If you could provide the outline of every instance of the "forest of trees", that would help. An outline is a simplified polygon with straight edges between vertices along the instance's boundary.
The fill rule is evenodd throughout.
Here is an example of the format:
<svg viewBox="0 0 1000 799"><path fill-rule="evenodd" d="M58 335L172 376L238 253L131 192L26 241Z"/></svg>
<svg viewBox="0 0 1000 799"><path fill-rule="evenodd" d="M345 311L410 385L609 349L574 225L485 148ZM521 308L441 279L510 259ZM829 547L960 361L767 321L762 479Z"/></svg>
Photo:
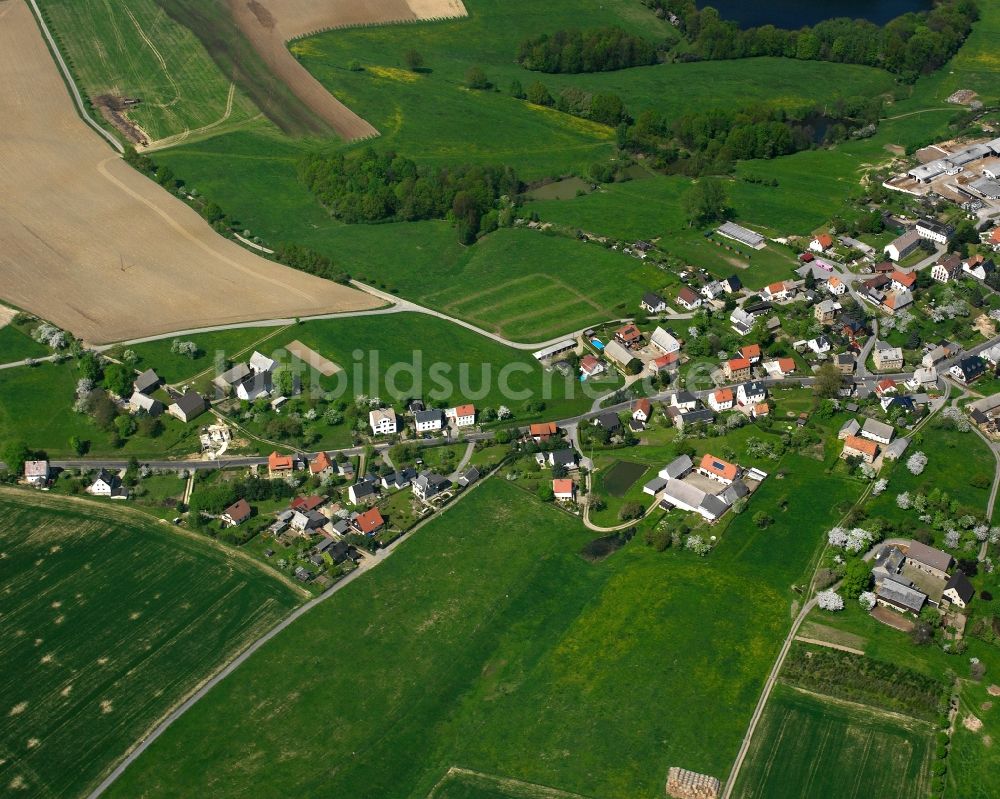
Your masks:
<svg viewBox="0 0 1000 799"><path fill-rule="evenodd" d="M414 162L393 152L379 153L370 148L356 156L346 157L342 154L313 154L304 158L299 165L300 178L332 215L348 223L450 219L456 223L462 243L472 243L478 234L504 224L504 216L510 209L498 207L502 197L514 198L521 191L521 184L513 168L476 165L466 165L450 168L434 168L419 166Z"/></svg>
<svg viewBox="0 0 1000 799"><path fill-rule="evenodd" d="M647 4L664 14L673 12L680 20L680 25L690 45L690 51L679 58L689 60L709 60L769 56L859 64L883 68L910 82L939 68L956 52L971 30L972 23L978 19L978 10L974 0L943 0L927 11L902 15L882 27L868 21L842 18L828 20L797 30L783 30L770 25L742 30L736 22L722 20L717 10L709 6L699 9L694 0L646 0Z"/></svg>
<svg viewBox="0 0 1000 799"><path fill-rule="evenodd" d="M658 62L658 48L650 41L630 34L615 25L582 31L574 29L558 31L552 34L541 34L524 40L519 47L516 60L520 65L530 70L551 73L581 73L610 71L654 64Z"/></svg>

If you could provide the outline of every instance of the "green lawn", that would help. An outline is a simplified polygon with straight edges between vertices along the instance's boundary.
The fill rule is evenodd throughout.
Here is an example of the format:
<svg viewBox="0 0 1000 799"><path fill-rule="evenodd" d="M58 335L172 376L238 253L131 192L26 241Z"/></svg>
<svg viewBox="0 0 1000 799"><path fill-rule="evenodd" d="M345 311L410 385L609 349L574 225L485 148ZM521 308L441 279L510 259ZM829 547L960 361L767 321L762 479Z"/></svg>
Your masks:
<svg viewBox="0 0 1000 799"><path fill-rule="evenodd" d="M741 772L734 796L740 799L767 799L778 796L789 799L819 797L826 799L911 799L925 795L930 783L929 769L932 753L932 726L916 722L909 723L881 714L877 709L839 703L779 685L772 694Z"/></svg>
<svg viewBox="0 0 1000 799"><path fill-rule="evenodd" d="M65 797L86 795L93 786L159 718L213 669L288 613L298 600L292 590L255 567L189 535L130 512L6 488L0 495L5 594L0 649L5 667L0 675L0 691L5 703L0 720L0 752L5 790L11 795Z"/></svg>
<svg viewBox="0 0 1000 799"><path fill-rule="evenodd" d="M52 354L48 347L33 340L30 336L14 325L5 325L0 328L0 363L6 363L18 361L28 358L38 358Z"/></svg>
<svg viewBox="0 0 1000 799"><path fill-rule="evenodd" d="M154 141L189 132L183 140L222 133L247 124L260 113L242 91L231 90L231 82L220 72L205 49L191 31L171 19L155 0L131 0L128 4L103 2L99 0L44 0L39 4L86 97L109 94L143 99L141 104L129 110L128 116Z"/></svg>
<svg viewBox="0 0 1000 799"><path fill-rule="evenodd" d="M811 495L807 513L758 535L734 527L718 550L704 560L682 552L657 553L636 539L616 555L594 565L576 554L591 537L574 518L537 502L503 480L487 480L419 532L393 558L285 631L171 728L113 787L110 796L195 794L279 796L320 791L343 796L425 797L452 765L606 799L660 795L667 768L677 763L724 778L790 618L791 585L803 576L826 519L817 517ZM329 698L363 672L366 687L344 702ZM824 497L836 500L842 489L836 480ZM285 751L279 770L266 752ZM274 679L277 672L297 674L295 681ZM329 751L355 753L331 761Z"/></svg>

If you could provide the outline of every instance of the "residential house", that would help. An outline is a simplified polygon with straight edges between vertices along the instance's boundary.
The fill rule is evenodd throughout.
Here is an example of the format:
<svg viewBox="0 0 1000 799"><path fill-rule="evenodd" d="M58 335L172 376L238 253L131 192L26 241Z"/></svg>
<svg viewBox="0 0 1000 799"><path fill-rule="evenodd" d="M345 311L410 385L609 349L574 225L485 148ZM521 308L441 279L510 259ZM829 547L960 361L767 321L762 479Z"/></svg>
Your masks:
<svg viewBox="0 0 1000 799"><path fill-rule="evenodd" d="M929 240L941 245L946 245L955 234L955 228L950 225L940 223L935 220L923 219L916 223L915 231L921 238Z"/></svg>
<svg viewBox="0 0 1000 799"><path fill-rule="evenodd" d="M995 369L1000 365L1000 343L997 343L979 353L980 357L986 360L991 367Z"/></svg>
<svg viewBox="0 0 1000 799"><path fill-rule="evenodd" d="M373 536L385 527L385 521L378 508L373 507L366 511L358 514L352 517L351 523L353 527L360 535Z"/></svg>
<svg viewBox="0 0 1000 799"><path fill-rule="evenodd" d="M864 421L861 430L861 436L865 438L880 444L886 445L890 443L895 433L894 426L869 418Z"/></svg>
<svg viewBox="0 0 1000 799"><path fill-rule="evenodd" d="M50 474L50 468L47 460L30 460L24 462L24 473L25 481L30 485L37 487L42 487L47 484Z"/></svg>
<svg viewBox="0 0 1000 799"><path fill-rule="evenodd" d="M854 436L847 436L844 440L844 447L840 457L845 459L851 457L861 458L866 463L871 464L876 458L878 451L878 447L875 442Z"/></svg>
<svg viewBox="0 0 1000 799"><path fill-rule="evenodd" d="M265 356L258 351L254 351L249 361L248 365L251 371L255 374L265 374L274 372L276 364L274 360Z"/></svg>
<svg viewBox="0 0 1000 799"><path fill-rule="evenodd" d="M269 395L272 390L272 381L270 372L266 371L252 374L236 385L235 393L238 399L251 402L261 397Z"/></svg>
<svg viewBox="0 0 1000 799"><path fill-rule="evenodd" d="M810 243L808 248L813 252L818 253L822 253L833 247L834 241L832 236L828 234L821 234L814 237Z"/></svg>
<svg viewBox="0 0 1000 799"><path fill-rule="evenodd" d="M273 478L282 475L292 472L294 467L294 460L292 456L279 454L274 450L268 457L268 469L269 477Z"/></svg>
<svg viewBox="0 0 1000 799"><path fill-rule="evenodd" d="M247 363L238 363L220 374L213 380L213 384L217 386L224 394L229 394L234 390L235 386L251 375L251 370Z"/></svg>
<svg viewBox="0 0 1000 799"><path fill-rule="evenodd" d="M153 369L147 369L136 377L133 383L133 391L143 394L150 394L162 385L163 381Z"/></svg>
<svg viewBox="0 0 1000 799"><path fill-rule="evenodd" d="M627 348L616 341L611 341L605 347L603 351L604 356L609 359L612 363L623 369L627 369L637 360L633 353Z"/></svg>
<svg viewBox="0 0 1000 799"><path fill-rule="evenodd" d="M121 478L117 474L104 469L101 469L96 478L86 490L90 494L96 496L103 496L118 499L123 499L127 498L128 494L127 488L122 484Z"/></svg>
<svg viewBox="0 0 1000 799"><path fill-rule="evenodd" d="M929 546L917 541L912 541L907 552L907 561L911 566L940 579L948 579L947 573L952 564L952 557L947 553Z"/></svg>
<svg viewBox="0 0 1000 799"><path fill-rule="evenodd" d="M614 339L627 348L631 349L640 345L642 341L642 333L635 324L629 323L618 329L614 334Z"/></svg>
<svg viewBox="0 0 1000 799"><path fill-rule="evenodd" d="M964 261L962 265L963 273L981 282L985 282L988 276L996 270L995 262L991 259L986 257L981 254L978 254Z"/></svg>
<svg viewBox="0 0 1000 799"><path fill-rule="evenodd" d="M942 593L942 604L953 605L961 609L965 609L975 595L975 589L962 570L956 570L954 574L949 578Z"/></svg>
<svg viewBox="0 0 1000 799"><path fill-rule="evenodd" d="M740 291L744 288L740 278L736 275L732 275L721 282L726 293L735 293Z"/></svg>
<svg viewBox="0 0 1000 799"><path fill-rule="evenodd" d="M310 461L309 468L310 474L324 478L334 475L336 471L334 464L326 452L321 451Z"/></svg>
<svg viewBox="0 0 1000 799"><path fill-rule="evenodd" d="M417 475L416 471L409 467L407 467L388 475L381 476L381 484L383 488L390 489L400 490L410 485Z"/></svg>
<svg viewBox="0 0 1000 799"><path fill-rule="evenodd" d="M905 413L912 413L915 409L915 404L913 398L906 396L886 396L881 399L881 408L887 413L895 410L899 410Z"/></svg>
<svg viewBox="0 0 1000 799"><path fill-rule="evenodd" d="M473 483L480 479L481 475L477 467L471 467L459 475L457 482L462 488L466 488Z"/></svg>
<svg viewBox="0 0 1000 799"><path fill-rule="evenodd" d="M669 332L661 327L657 327L654 331L650 339L650 343L655 349L665 354L672 354L678 352L681 346L679 341Z"/></svg>
<svg viewBox="0 0 1000 799"><path fill-rule="evenodd" d="M759 364L761 357L761 347L757 344L752 344L748 345L744 345L737 350L737 357L745 359L753 366Z"/></svg>
<svg viewBox="0 0 1000 799"><path fill-rule="evenodd" d="M369 416L369 422L374 435L388 435L397 433L397 422L395 410L391 408L384 408L371 410Z"/></svg>
<svg viewBox="0 0 1000 799"><path fill-rule="evenodd" d="M713 422L715 419L715 414L711 408L702 408L685 412L680 412L672 416L675 426L682 431L689 425L706 424Z"/></svg>
<svg viewBox="0 0 1000 799"><path fill-rule="evenodd" d="M890 379L885 379L880 381L876 384L875 391L876 395L881 398L889 394L897 394L897 386L896 382Z"/></svg>
<svg viewBox="0 0 1000 799"><path fill-rule="evenodd" d="M415 430L419 433L423 433L442 430L445 422L445 415L443 411L439 409L417 411L414 415Z"/></svg>
<svg viewBox="0 0 1000 799"><path fill-rule="evenodd" d="M702 305L702 298L697 295L690 287L683 286L678 293L677 298L678 303L684 308L689 311L693 311Z"/></svg>
<svg viewBox="0 0 1000 799"><path fill-rule="evenodd" d="M793 358L783 357L765 364L765 369L769 375L780 377L784 377L795 373L796 369L796 365Z"/></svg>
<svg viewBox="0 0 1000 799"><path fill-rule="evenodd" d="M904 259L915 250L919 248L921 240L920 234L916 230L911 230L900 236L884 247L884 252L889 259L894 262L898 262Z"/></svg>
<svg viewBox="0 0 1000 799"><path fill-rule="evenodd" d="M761 404L767 397L767 390L764 383L759 381L754 381L740 384L737 389L736 395L737 403L742 406Z"/></svg>
<svg viewBox="0 0 1000 799"><path fill-rule="evenodd" d="M289 525L292 530L303 535L307 535L316 530L326 525L328 521L327 517L315 510L305 511L294 511Z"/></svg>
<svg viewBox="0 0 1000 799"><path fill-rule="evenodd" d="M580 369L583 377L590 378L603 373L606 371L605 364L593 355L587 353L580 361Z"/></svg>
<svg viewBox="0 0 1000 799"><path fill-rule="evenodd" d="M710 301L715 299L726 292L723 282L717 280L708 282L702 287L700 292L704 299Z"/></svg>
<svg viewBox="0 0 1000 799"><path fill-rule="evenodd" d="M827 299L815 304L813 311L815 320L822 324L828 324L833 322L837 313L842 308L841 304L829 299Z"/></svg>
<svg viewBox="0 0 1000 799"><path fill-rule="evenodd" d="M917 390L921 388L930 388L936 386L938 379L938 375L936 367L918 367L911 378L906 381L906 386L912 390Z"/></svg>
<svg viewBox="0 0 1000 799"><path fill-rule="evenodd" d="M191 421L199 416L207 410L208 406L205 400L201 395L194 391L188 391L188 392L175 398L174 402L168 407L167 412L171 415L186 423Z"/></svg>
<svg viewBox="0 0 1000 799"><path fill-rule="evenodd" d="M679 353L675 352L674 353L666 354L649 361L647 365L651 372L656 373L666 370L678 363L680 359Z"/></svg>
<svg viewBox="0 0 1000 799"><path fill-rule="evenodd" d="M651 314L665 313L668 309L667 301L659 294L649 292L644 294L641 303L641 308Z"/></svg>
<svg viewBox="0 0 1000 799"><path fill-rule="evenodd" d="M652 406L651 401L647 398L641 398L634 401L631 406L632 414L632 418L645 423L649 421L652 416Z"/></svg>
<svg viewBox="0 0 1000 799"><path fill-rule="evenodd" d="M945 283L959 278L962 274L963 268L961 255L953 253L941 257L932 268L931 273L932 278L938 282Z"/></svg>
<svg viewBox="0 0 1000 799"><path fill-rule="evenodd" d="M723 367L727 380L734 382L748 380L752 377L751 363L746 358L733 358L726 362Z"/></svg>
<svg viewBox="0 0 1000 799"><path fill-rule="evenodd" d="M847 290L847 286L838 276L832 276L827 282L827 290L832 294L836 296L842 296Z"/></svg>
<svg viewBox="0 0 1000 799"><path fill-rule="evenodd" d="M539 423L531 424L529 428L529 435L535 443L540 443L548 441L552 437L558 434L558 428L555 422Z"/></svg>
<svg viewBox="0 0 1000 799"><path fill-rule="evenodd" d="M970 384L983 375L986 371L986 365L984 360L978 356L974 356L963 357L959 362L950 368L949 372L952 377L957 381L964 384Z"/></svg>
<svg viewBox="0 0 1000 799"><path fill-rule="evenodd" d="M566 448L562 449L536 453L536 460L543 466L560 467L570 470L575 470L578 466L578 456L575 450L571 448Z"/></svg>
<svg viewBox="0 0 1000 799"><path fill-rule="evenodd" d="M697 470L701 474L725 485L730 485L739 476L740 470L738 466L727 462L708 453L703 456Z"/></svg>
<svg viewBox="0 0 1000 799"><path fill-rule="evenodd" d="M897 270L892 273L890 286L891 290L897 292L912 291L916 283L917 277L916 272L904 272Z"/></svg>
<svg viewBox="0 0 1000 799"><path fill-rule="evenodd" d="M129 406L133 413L143 412L150 416L158 416L163 413L164 409L163 403L156 399L146 394L136 391L134 391L129 401Z"/></svg>
<svg viewBox="0 0 1000 799"><path fill-rule="evenodd" d="M732 409L734 404L734 394L731 388L721 388L712 392L708 398L708 404L716 412Z"/></svg>
<svg viewBox="0 0 1000 799"><path fill-rule="evenodd" d="M552 489L556 500L575 501L576 497L575 483L572 479L566 478L552 479Z"/></svg>
<svg viewBox="0 0 1000 799"><path fill-rule="evenodd" d="M377 489L371 482L365 481L360 481L349 486L348 493L349 500L352 504L357 505L367 503L374 501L377 496Z"/></svg>
<svg viewBox="0 0 1000 799"><path fill-rule="evenodd" d="M461 428L475 425L476 411L474 404L463 404L447 410L445 415L454 421L455 426Z"/></svg>
<svg viewBox="0 0 1000 799"><path fill-rule="evenodd" d="M695 410L698 406L698 399L694 394L687 390L683 390L677 392L670 397L670 405L684 411L688 411Z"/></svg>
<svg viewBox="0 0 1000 799"><path fill-rule="evenodd" d="M609 412L600 413L594 420L593 424L613 433L619 430L621 426L621 421L617 413Z"/></svg>
<svg viewBox="0 0 1000 799"><path fill-rule="evenodd" d="M412 482L413 494L423 501L428 501L449 488L451 484L449 480L443 476L429 471L424 471Z"/></svg>
<svg viewBox="0 0 1000 799"><path fill-rule="evenodd" d="M831 360L833 364L841 374L853 374L856 366L856 356L850 352L836 353Z"/></svg>
<svg viewBox="0 0 1000 799"><path fill-rule="evenodd" d="M791 295L794 289L791 283L786 281L780 281L771 284L765 287L761 294L764 299L768 301L779 301L788 299Z"/></svg>
<svg viewBox="0 0 1000 799"><path fill-rule="evenodd" d="M907 291L899 291L901 292L891 293L885 296L882 302L882 308L891 315L898 313L913 303L913 297L911 292Z"/></svg>
<svg viewBox="0 0 1000 799"><path fill-rule="evenodd" d="M821 335L808 341L807 344L808 348L816 354L824 354L829 352L832 348L832 344L829 338L824 335Z"/></svg>
<svg viewBox="0 0 1000 799"><path fill-rule="evenodd" d="M925 368L929 368L950 357L950 353L947 347L943 344L939 344L926 353L923 357L921 363Z"/></svg>
<svg viewBox="0 0 1000 799"><path fill-rule="evenodd" d="M252 513L251 507L245 499L241 498L224 510L221 517L222 522L228 526L237 526L249 519Z"/></svg>
<svg viewBox="0 0 1000 799"><path fill-rule="evenodd" d="M902 349L898 347L891 347L888 343L880 341L876 341L872 354L873 361L877 370L882 371L898 371L902 369L904 362L904 357Z"/></svg>
<svg viewBox="0 0 1000 799"><path fill-rule="evenodd" d="M751 418L755 419L767 416L769 416L771 409L767 401L756 404L752 409L750 414Z"/></svg>

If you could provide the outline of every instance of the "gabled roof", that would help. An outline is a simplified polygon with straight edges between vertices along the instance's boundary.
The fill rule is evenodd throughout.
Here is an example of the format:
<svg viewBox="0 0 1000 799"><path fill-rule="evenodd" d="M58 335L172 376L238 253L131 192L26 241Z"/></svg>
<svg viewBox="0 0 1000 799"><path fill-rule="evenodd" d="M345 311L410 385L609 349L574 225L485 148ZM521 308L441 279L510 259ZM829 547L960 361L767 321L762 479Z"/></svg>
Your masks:
<svg viewBox="0 0 1000 799"><path fill-rule="evenodd" d="M728 361L727 365L730 371L733 372L749 369L751 365L747 358L733 358Z"/></svg>
<svg viewBox="0 0 1000 799"><path fill-rule="evenodd" d="M689 286L683 286L678 293L678 300L689 305L700 301L699 297Z"/></svg>
<svg viewBox="0 0 1000 799"><path fill-rule="evenodd" d="M358 530L363 534L367 534L374 533L384 525L384 520L378 508L372 508L357 515L354 519L354 523Z"/></svg>
<svg viewBox="0 0 1000 799"><path fill-rule="evenodd" d="M786 357L784 358L778 358L777 361L780 369L783 374L788 374L796 371L796 366L793 358Z"/></svg>
<svg viewBox="0 0 1000 799"><path fill-rule="evenodd" d="M310 472L313 474L318 474L332 468L333 464L326 452L319 452L316 456L310 463Z"/></svg>
<svg viewBox="0 0 1000 799"><path fill-rule="evenodd" d="M549 453L550 461L553 465L565 466L576 465L577 455L575 451L571 448L554 450Z"/></svg>
<svg viewBox="0 0 1000 799"><path fill-rule="evenodd" d="M926 545L918 541L912 541L907 552L907 558L930 567L943 571L947 571L952 562L952 558L950 554Z"/></svg>
<svg viewBox="0 0 1000 799"><path fill-rule="evenodd" d="M862 424L862 432L881 438L891 439L895 432L895 428L891 425L869 418Z"/></svg>
<svg viewBox="0 0 1000 799"><path fill-rule="evenodd" d="M757 344L750 344L740 347L737 351L740 357L748 361L752 359L761 357L761 347Z"/></svg>
<svg viewBox="0 0 1000 799"><path fill-rule="evenodd" d="M290 507L295 510L305 513L314 510L325 502L325 497L318 495L313 495L304 497L297 497L290 502Z"/></svg>
<svg viewBox="0 0 1000 799"><path fill-rule="evenodd" d="M574 484L572 479L564 478L553 479L552 484L553 492L556 494L565 494L572 493Z"/></svg>
<svg viewBox="0 0 1000 799"><path fill-rule="evenodd" d="M686 454L677 457L663 468L659 473L661 478L670 479L676 479L688 473L693 467L693 463L690 457Z"/></svg>
<svg viewBox="0 0 1000 799"><path fill-rule="evenodd" d="M713 395L716 403L719 404L731 403L734 398L733 391L729 388L720 388L715 391Z"/></svg>
<svg viewBox="0 0 1000 799"><path fill-rule="evenodd" d="M844 443L845 448L866 454L873 458L877 455L877 446L876 442L850 435L845 438Z"/></svg>
<svg viewBox="0 0 1000 799"><path fill-rule="evenodd" d="M414 416L415 422L419 424L424 424L437 421L443 423L444 417L444 412L439 409L433 409L429 410L415 411Z"/></svg>
<svg viewBox="0 0 1000 799"><path fill-rule="evenodd" d="M187 416L202 412L206 406L205 400L201 395L194 391L188 391L188 392L176 398L174 402L178 409Z"/></svg>
<svg viewBox="0 0 1000 799"><path fill-rule="evenodd" d="M224 514L235 520L244 518L252 512L249 503L243 498L241 498L224 510Z"/></svg>
<svg viewBox="0 0 1000 799"><path fill-rule="evenodd" d="M616 331L615 336L627 342L638 340L642 335L640 330L635 324L629 323L620 328Z"/></svg>
<svg viewBox="0 0 1000 799"><path fill-rule="evenodd" d="M639 398L632 403L631 410L634 411L641 411L648 417L651 413L652 408L651 401L647 398Z"/></svg>
<svg viewBox="0 0 1000 799"><path fill-rule="evenodd" d="M890 579L884 579L876 592L878 597L901 609L908 610L918 614L927 598L926 595L919 591Z"/></svg>
<svg viewBox="0 0 1000 799"><path fill-rule="evenodd" d="M892 280L908 288L913 286L918 278L914 272L906 273L897 270L893 272L891 276Z"/></svg>
<svg viewBox="0 0 1000 799"><path fill-rule="evenodd" d="M230 385L234 385L240 382L250 375L251 371L247 363L237 363L229 369L223 372L218 376L217 380Z"/></svg>
<svg viewBox="0 0 1000 799"><path fill-rule="evenodd" d="M643 295L642 303L648 307L655 308L666 304L664 298L658 294L652 292L648 292Z"/></svg>
<svg viewBox="0 0 1000 799"><path fill-rule="evenodd" d="M256 372L270 372L275 366L275 361L265 356L258 351L254 351L249 361L249 367Z"/></svg>
<svg viewBox="0 0 1000 799"><path fill-rule="evenodd" d="M268 457L268 467L270 471L281 470L290 470L293 466L293 460L292 456L282 455L274 451Z"/></svg>
<svg viewBox="0 0 1000 799"><path fill-rule="evenodd" d="M619 428L621 424L620 419L616 413L612 412L606 412L597 416L596 420L600 426L606 429L611 430Z"/></svg>
<svg viewBox="0 0 1000 799"><path fill-rule="evenodd" d="M944 590L946 591L950 589L954 590L962 601L967 604L973 597L975 593L974 588L962 570L957 570L949 579L945 586Z"/></svg>
<svg viewBox="0 0 1000 799"><path fill-rule="evenodd" d="M475 416L476 413L474 404L464 404L462 405L456 406L455 411L457 417Z"/></svg>
<svg viewBox="0 0 1000 799"><path fill-rule="evenodd" d="M833 239L831 235L827 234L821 234L815 237L815 241L818 242L823 249L827 249L833 245Z"/></svg>
<svg viewBox="0 0 1000 799"><path fill-rule="evenodd" d="M547 436L556 435L558 428L555 422L546 422L544 423L535 423L530 425L530 435L535 436Z"/></svg>
<svg viewBox="0 0 1000 799"><path fill-rule="evenodd" d="M738 467L709 453L705 453L699 465L699 468L709 473L728 480L735 480L738 474Z"/></svg>
<svg viewBox="0 0 1000 799"><path fill-rule="evenodd" d="M152 368L146 370L136 377L133 385L135 390L141 393L145 393L159 385L161 381L161 379Z"/></svg>

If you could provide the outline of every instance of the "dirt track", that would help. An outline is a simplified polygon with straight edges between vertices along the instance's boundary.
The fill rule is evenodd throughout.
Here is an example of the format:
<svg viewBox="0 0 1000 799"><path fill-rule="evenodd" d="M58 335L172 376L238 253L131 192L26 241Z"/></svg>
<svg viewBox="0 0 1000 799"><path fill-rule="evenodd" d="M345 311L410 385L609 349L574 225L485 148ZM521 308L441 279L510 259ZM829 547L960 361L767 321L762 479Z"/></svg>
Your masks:
<svg viewBox="0 0 1000 799"><path fill-rule="evenodd" d="M331 28L437 18L466 16L467 12L461 0L342 0L338 2L310 0L227 0L235 21L254 48L273 71L309 109L328 124L344 139L353 140L379 135L375 128L340 102L293 57L286 45L287 41L304 35Z"/></svg>
<svg viewBox="0 0 1000 799"><path fill-rule="evenodd" d="M123 163L78 117L30 12L21 0L0 0L0 135L0 297L97 344L212 324L370 308L382 301L351 288L316 278L258 257L218 235L190 208Z"/></svg>

